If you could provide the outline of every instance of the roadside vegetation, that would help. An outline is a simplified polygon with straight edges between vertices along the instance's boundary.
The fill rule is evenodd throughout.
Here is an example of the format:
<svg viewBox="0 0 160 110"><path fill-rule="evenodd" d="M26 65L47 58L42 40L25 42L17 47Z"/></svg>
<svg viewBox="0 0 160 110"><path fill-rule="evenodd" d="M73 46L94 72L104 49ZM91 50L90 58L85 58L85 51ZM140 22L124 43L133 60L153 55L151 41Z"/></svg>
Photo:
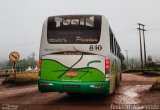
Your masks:
<svg viewBox="0 0 160 110"><path fill-rule="evenodd" d="M24 71L29 67L31 67L33 69L37 66L38 62L35 58L35 53L34 52L32 53L26 58L21 59L17 62L16 63L16 67L17 71ZM8 60L9 61L6 61L0 62L0 74L3 73L10 73L8 72L3 72L6 70L12 69L13 67L13 62L12 62Z"/></svg>
<svg viewBox="0 0 160 110"><path fill-rule="evenodd" d="M0 77L5 77L10 75L10 73L0 73Z"/></svg>
<svg viewBox="0 0 160 110"><path fill-rule="evenodd" d="M153 62L151 63L147 63L145 67L143 69L139 66L133 67L130 65L128 65L128 68L125 63L121 66L123 66L123 72L125 73L138 72L143 72L144 75L144 73L149 75L149 74L153 75L156 74L154 75L158 74L156 75L160 74L160 65L156 64Z"/></svg>
<svg viewBox="0 0 160 110"><path fill-rule="evenodd" d="M123 69L123 72L126 73L135 73L139 72L141 74L138 74L143 76L150 77L157 77L157 79L153 85L152 86L150 90L159 90L160 92L160 65L156 64L153 62L151 63L147 63L146 66L142 69L139 67L131 68L130 66L128 69L125 63L122 65Z"/></svg>
<svg viewBox="0 0 160 110"><path fill-rule="evenodd" d="M26 58L21 59L17 62L16 63L16 70L15 68L16 74L16 78L13 73L14 73L13 68L13 62L9 61L5 61L0 63L0 77L4 77L5 78L3 82L1 83L6 84L16 84L14 83L20 84L25 83L27 84L32 82L33 83L37 82L38 78L38 72L35 71L38 71L33 69L36 68L38 63L36 59L35 58L35 54L34 52L32 53ZM28 70L28 68L30 68L33 70Z"/></svg>
<svg viewBox="0 0 160 110"><path fill-rule="evenodd" d="M12 74L11 74L5 78L5 81L4 79L3 84L7 84L14 83L19 84L24 83L28 84L26 83L36 83L38 79L38 73L36 72L28 72L26 73L16 73L16 77Z"/></svg>
<svg viewBox="0 0 160 110"><path fill-rule="evenodd" d="M160 76L160 71L156 71L150 70L152 71L144 71L143 70L142 75L147 76Z"/></svg>
<svg viewBox="0 0 160 110"><path fill-rule="evenodd" d="M160 77L158 78L157 78L156 82L153 84L151 90L159 90L160 92Z"/></svg>
<svg viewBox="0 0 160 110"><path fill-rule="evenodd" d="M16 64L16 69L18 70L25 71L28 67L35 68L36 67L38 63L35 59L35 53L32 53L31 55L26 58L19 60ZM7 65L6 63L6 68L12 68L13 66L13 62L8 61L7 63L6 61Z"/></svg>

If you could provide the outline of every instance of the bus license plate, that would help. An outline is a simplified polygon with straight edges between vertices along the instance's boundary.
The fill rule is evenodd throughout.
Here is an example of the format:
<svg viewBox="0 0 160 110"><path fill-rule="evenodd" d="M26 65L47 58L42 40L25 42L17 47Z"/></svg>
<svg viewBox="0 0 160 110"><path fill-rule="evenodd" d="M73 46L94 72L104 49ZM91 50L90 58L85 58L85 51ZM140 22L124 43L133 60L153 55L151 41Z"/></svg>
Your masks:
<svg viewBox="0 0 160 110"><path fill-rule="evenodd" d="M77 76L78 75L77 72L69 71L67 73L66 71L66 76Z"/></svg>

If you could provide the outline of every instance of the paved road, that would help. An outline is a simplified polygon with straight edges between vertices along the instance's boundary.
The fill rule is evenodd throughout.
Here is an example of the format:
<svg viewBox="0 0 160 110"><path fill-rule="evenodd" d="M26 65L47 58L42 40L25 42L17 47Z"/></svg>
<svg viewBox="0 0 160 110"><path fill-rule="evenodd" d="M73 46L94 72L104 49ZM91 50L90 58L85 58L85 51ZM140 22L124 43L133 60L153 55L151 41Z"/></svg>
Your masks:
<svg viewBox="0 0 160 110"><path fill-rule="evenodd" d="M104 96L86 95L72 96L68 95L65 93L52 92L48 93L42 93L37 90L37 85L33 85L20 87L4 87L0 86L0 105L1 103L0 109L4 106L10 106L14 105L18 107L18 110L27 110L38 109L42 110L46 109L47 110L51 109L56 110L97 110L107 110L111 109L111 105L118 104L140 104L144 101L140 98L140 93L147 91L151 86L156 79L156 77L150 77L152 78L141 76L142 75L127 74L123 74L123 79L116 93L116 94L105 97Z"/></svg>

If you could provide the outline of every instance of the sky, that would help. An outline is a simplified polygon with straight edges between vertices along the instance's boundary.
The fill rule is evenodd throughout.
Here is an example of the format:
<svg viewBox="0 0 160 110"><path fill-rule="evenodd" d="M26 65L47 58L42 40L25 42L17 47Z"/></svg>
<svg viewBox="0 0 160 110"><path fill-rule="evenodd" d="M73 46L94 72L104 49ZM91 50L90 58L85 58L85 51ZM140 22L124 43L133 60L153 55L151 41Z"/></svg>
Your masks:
<svg viewBox="0 0 160 110"><path fill-rule="evenodd" d="M8 60L8 56L10 52L14 51L18 51L21 55L21 59L27 57L33 52L35 52L37 60L38 58L40 41L43 21L49 16L61 15L82 14L94 14L103 15L107 18L112 29L121 48L122 53L126 56L125 50L128 50L128 54L129 58L140 58L139 39L139 33L137 29L138 27L137 23L145 24L145 29L147 30L145 34L146 40L146 46L147 56L150 55L155 59L160 59L160 49L158 45L160 44L160 4L160 0L0 0L0 61Z"/></svg>

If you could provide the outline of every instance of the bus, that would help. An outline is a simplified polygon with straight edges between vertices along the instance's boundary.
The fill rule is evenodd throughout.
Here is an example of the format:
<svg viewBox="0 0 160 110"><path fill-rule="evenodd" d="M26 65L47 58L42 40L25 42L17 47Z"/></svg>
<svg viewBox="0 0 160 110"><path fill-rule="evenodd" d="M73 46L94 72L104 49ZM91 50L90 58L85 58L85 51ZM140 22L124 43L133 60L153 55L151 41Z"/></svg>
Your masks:
<svg viewBox="0 0 160 110"><path fill-rule="evenodd" d="M104 94L106 95L114 93L121 79L121 65L124 58L119 45L107 20L103 15L64 15L60 16L50 16L44 21L41 38L39 58L39 69L40 67L38 85L39 91L44 92L61 92L59 93L65 92L69 94L81 93L84 94Z"/></svg>

